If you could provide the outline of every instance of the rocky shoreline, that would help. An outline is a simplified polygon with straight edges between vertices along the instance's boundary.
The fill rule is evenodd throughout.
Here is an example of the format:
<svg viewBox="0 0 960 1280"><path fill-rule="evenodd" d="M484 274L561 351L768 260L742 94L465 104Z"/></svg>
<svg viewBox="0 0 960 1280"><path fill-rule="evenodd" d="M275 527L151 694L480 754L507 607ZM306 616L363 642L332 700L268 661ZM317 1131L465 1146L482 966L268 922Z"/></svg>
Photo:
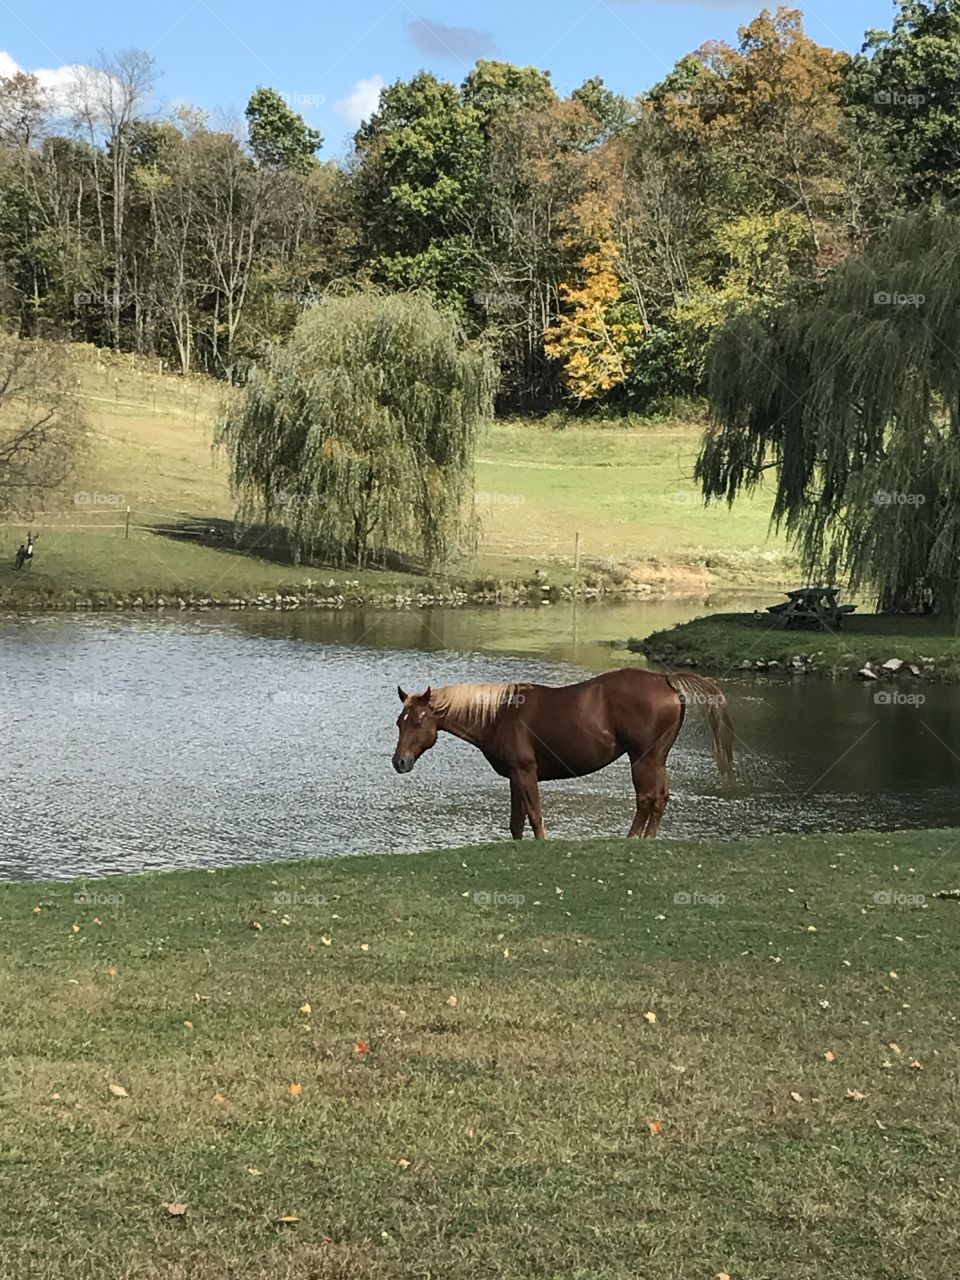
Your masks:
<svg viewBox="0 0 960 1280"><path fill-rule="evenodd" d="M42 611L198 611L221 610L248 611L339 610L363 607L387 609L460 608L472 605L517 606L577 599L596 599L613 594L624 594L623 590L601 585L578 586L538 583L471 589L457 587L430 591L362 591L357 583L338 584L332 581L326 590L291 592L269 591L246 597L184 593L173 595L95 593L88 595L42 597L36 596L13 603L6 599L0 607L0 612L19 613Z"/></svg>

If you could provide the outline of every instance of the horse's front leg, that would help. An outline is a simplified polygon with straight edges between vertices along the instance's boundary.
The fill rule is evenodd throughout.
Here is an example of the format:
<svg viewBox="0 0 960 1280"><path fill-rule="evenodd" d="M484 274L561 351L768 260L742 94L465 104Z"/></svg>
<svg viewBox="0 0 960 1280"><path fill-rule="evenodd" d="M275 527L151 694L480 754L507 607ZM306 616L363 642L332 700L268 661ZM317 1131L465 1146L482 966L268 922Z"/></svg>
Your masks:
<svg viewBox="0 0 960 1280"><path fill-rule="evenodd" d="M535 764L515 771L511 776L511 785L518 788L526 815L529 820L535 839L546 839L543 820L538 777ZM522 822L519 830L522 835Z"/></svg>
<svg viewBox="0 0 960 1280"><path fill-rule="evenodd" d="M516 776L511 776L510 782L511 802L511 809L510 828L512 839L517 840L522 840L526 816L526 812L522 790Z"/></svg>

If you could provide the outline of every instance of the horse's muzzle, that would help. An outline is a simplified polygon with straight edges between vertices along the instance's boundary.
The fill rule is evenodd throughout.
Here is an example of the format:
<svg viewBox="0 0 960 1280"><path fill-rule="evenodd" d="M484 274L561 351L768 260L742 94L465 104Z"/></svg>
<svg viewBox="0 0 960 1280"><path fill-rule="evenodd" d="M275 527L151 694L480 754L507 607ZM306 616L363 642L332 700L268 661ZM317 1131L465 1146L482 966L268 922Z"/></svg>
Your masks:
<svg viewBox="0 0 960 1280"><path fill-rule="evenodd" d="M396 772L402 774L411 772L414 767L415 761L414 757L410 756L403 757L396 754L393 758L393 766Z"/></svg>

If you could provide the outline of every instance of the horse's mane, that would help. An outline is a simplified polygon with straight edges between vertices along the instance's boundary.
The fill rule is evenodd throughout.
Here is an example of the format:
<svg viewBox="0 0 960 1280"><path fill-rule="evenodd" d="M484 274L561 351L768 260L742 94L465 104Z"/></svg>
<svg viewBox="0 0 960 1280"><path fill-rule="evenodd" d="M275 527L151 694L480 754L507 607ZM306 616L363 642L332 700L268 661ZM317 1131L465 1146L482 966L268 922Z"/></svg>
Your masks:
<svg viewBox="0 0 960 1280"><path fill-rule="evenodd" d="M467 728L481 728L490 725L507 705L522 703L521 686L515 683L505 684L489 684L471 683L443 687L432 690L430 702L431 709L440 717L447 718Z"/></svg>

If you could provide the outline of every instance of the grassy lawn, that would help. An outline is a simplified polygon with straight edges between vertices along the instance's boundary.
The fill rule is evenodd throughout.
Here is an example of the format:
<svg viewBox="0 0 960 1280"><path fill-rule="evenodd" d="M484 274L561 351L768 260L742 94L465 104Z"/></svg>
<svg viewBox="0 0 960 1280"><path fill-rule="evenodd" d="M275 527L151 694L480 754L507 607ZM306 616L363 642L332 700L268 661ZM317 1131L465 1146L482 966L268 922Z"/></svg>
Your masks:
<svg viewBox="0 0 960 1280"><path fill-rule="evenodd" d="M668 575L678 582L719 576L735 582L780 581L787 577L785 544L768 529L772 493L757 492L729 508L724 504L704 506L692 479L702 428L701 424L639 424L628 429L569 426L561 431L526 421L495 425L480 450L477 483L484 523L484 555L498 561L519 557L572 558L576 532L581 531L584 556L635 567L653 583Z"/></svg>
<svg viewBox="0 0 960 1280"><path fill-rule="evenodd" d="M867 613L850 615L839 632L775 630L768 615L756 619L750 614L718 613L631 642L630 646L678 663L690 657L702 668L719 674L738 668L745 660L788 664L794 655L813 659L816 668L826 671L857 671L868 662L877 665L895 657L918 666L932 665L936 676L952 679L960 678L960 638L943 618L931 616L884 616Z"/></svg>
<svg viewBox="0 0 960 1280"><path fill-rule="evenodd" d="M0 1277L85 1280L305 1280L479 1277L623 1280L947 1277L960 1243L957 902L933 896L956 885L957 831L666 845L547 843L112 880L0 887L3 952L0 991Z"/></svg>
<svg viewBox="0 0 960 1280"><path fill-rule="evenodd" d="M224 541L215 545L172 539L163 530L231 521L234 513L225 460L212 449L213 427L227 388L206 378L181 379L158 371L154 363L78 346L75 352L79 391L91 428L89 449L67 491L34 518L0 526L5 544L0 557L0 603L26 603L38 598L69 600L74 597L207 595L248 596L262 591L305 590L307 581L357 582L360 595L424 589L421 577L397 571L391 574L329 573L323 568L295 568L261 545L242 555L233 546L228 522ZM478 558L453 567L443 581L471 590L480 581L514 584L530 579L538 567L560 583L572 581L575 534L582 534L583 564L621 581L692 590L784 579L783 543L766 540L768 501L760 495L733 508L702 508L689 480L698 446L700 426L649 424L631 427L550 429L526 422L493 426L481 446L476 485L482 534ZM12 573L13 554L28 526L40 532L32 577ZM124 539L127 506L131 507L130 538Z"/></svg>

